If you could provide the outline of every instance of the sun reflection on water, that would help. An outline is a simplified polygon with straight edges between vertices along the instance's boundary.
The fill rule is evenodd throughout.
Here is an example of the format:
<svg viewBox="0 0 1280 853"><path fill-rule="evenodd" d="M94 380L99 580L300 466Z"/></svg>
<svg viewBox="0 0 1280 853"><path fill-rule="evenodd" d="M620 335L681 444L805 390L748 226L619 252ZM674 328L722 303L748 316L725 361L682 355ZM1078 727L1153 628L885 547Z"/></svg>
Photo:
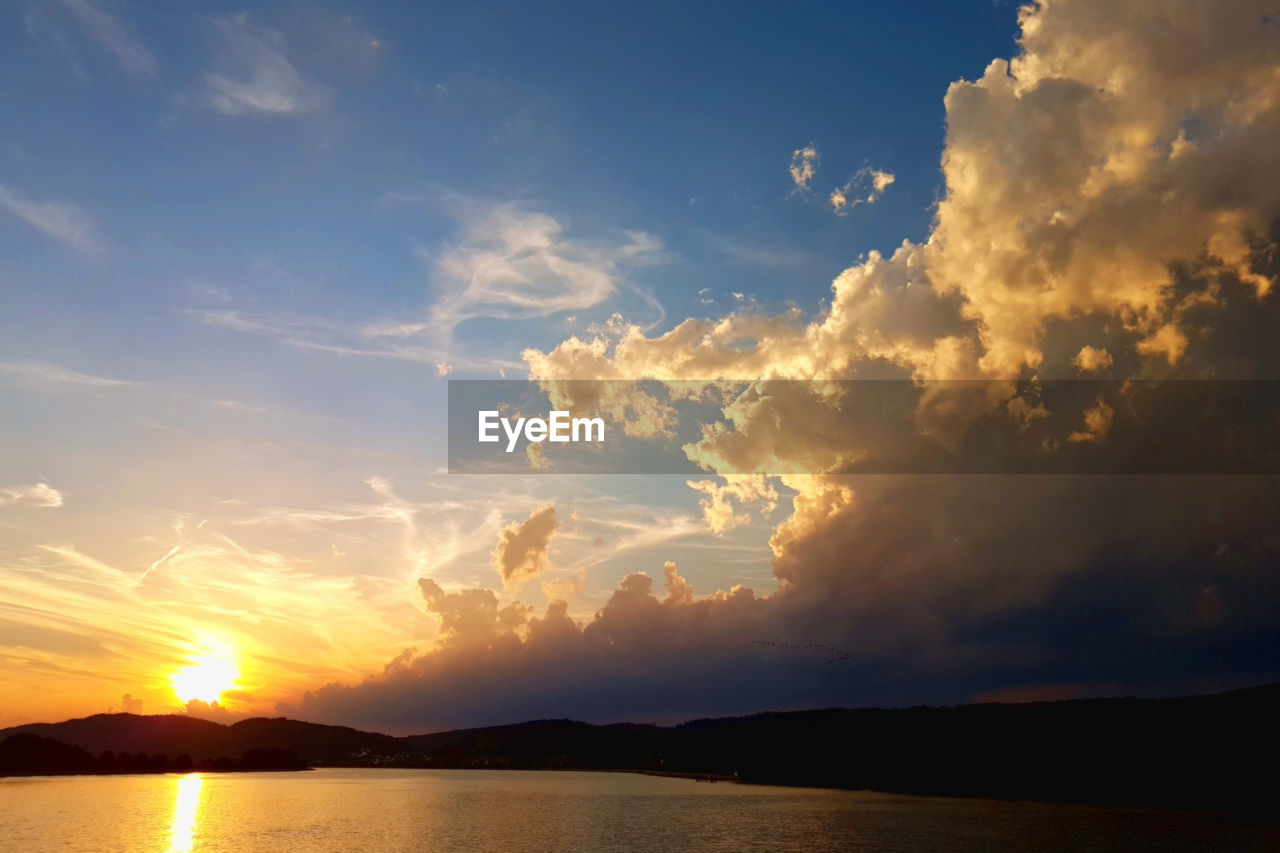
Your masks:
<svg viewBox="0 0 1280 853"><path fill-rule="evenodd" d="M193 849L198 809L203 780L200 774L189 774L176 780L176 796L170 830L170 844L167 853L190 853Z"/></svg>

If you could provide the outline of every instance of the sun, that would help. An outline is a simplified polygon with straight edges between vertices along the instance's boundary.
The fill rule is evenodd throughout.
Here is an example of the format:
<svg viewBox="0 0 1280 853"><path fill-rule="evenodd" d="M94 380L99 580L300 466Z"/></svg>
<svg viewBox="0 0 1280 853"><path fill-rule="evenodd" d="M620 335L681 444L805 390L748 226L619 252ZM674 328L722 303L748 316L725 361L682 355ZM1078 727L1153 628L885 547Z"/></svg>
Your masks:
<svg viewBox="0 0 1280 853"><path fill-rule="evenodd" d="M170 680L175 694L184 703L197 700L211 704L219 699L223 692L235 688L239 672L235 664L230 660L220 657L207 655L191 657L192 663L174 673Z"/></svg>

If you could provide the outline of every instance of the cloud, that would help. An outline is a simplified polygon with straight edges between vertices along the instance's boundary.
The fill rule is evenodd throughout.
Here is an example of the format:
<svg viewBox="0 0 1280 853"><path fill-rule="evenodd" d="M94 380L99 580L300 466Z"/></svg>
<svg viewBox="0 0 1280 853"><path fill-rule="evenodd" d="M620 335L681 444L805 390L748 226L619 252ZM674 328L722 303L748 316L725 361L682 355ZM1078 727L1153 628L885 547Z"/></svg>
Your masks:
<svg viewBox="0 0 1280 853"><path fill-rule="evenodd" d="M141 714L143 710L143 700L135 697L129 693L125 693L122 697L120 707L121 713L134 714Z"/></svg>
<svg viewBox="0 0 1280 853"><path fill-rule="evenodd" d="M570 576L541 581L540 588L544 598L549 602L573 602L579 597L587 580L588 567L584 564L577 572Z"/></svg>
<svg viewBox="0 0 1280 853"><path fill-rule="evenodd" d="M768 316L752 310L681 322L657 335L628 324L524 354L535 380L659 378L678 388L716 389L718 380L752 379L748 391L723 401L722 418L686 449L714 474L749 469L819 471L919 433L943 446L967 425L987 416L1063 428L1059 450L1088 450L1143 414L1140 400L1084 399L1075 410L1048 411L1036 395L1037 382L1102 369L1140 378L1276 378L1277 253L1280 177L1272 162L1280 128L1279 49L1266 0L1237 3L1080 0L1023 7L1019 54L949 88L942 168L946 187L928 238L863 257L834 279L829 306ZM792 509L768 538L777 590L764 597L742 588L698 598L673 566L663 568L667 595L657 596L647 573L627 574L601 609L580 624L555 604L520 627L490 629L481 645L433 648L385 677L322 689L295 707L305 717L421 728L561 715L616 720L805 704L946 702L1013 685L1110 683L1164 691L1274 679L1279 603L1272 588L1280 557L1273 519L1280 511L1280 487L1270 478L1036 476L874 477L798 473L760 481L694 480L709 527L725 532L750 527L745 507L789 495ZM849 429L861 412L827 378L913 378L918 407L908 423ZM621 417L658 412L650 401L598 387ZM818 156L810 145L792 158L795 191L811 187ZM890 185L869 174L865 201Z"/></svg>
<svg viewBox="0 0 1280 853"><path fill-rule="evenodd" d="M1085 442L1098 443L1104 440L1110 430L1114 420L1114 410L1103 400L1099 399L1096 406L1086 410L1084 414L1084 429L1072 432L1068 437L1068 442Z"/></svg>
<svg viewBox="0 0 1280 853"><path fill-rule="evenodd" d="M1076 349L1056 355L1050 344L1103 323L1107 333L1089 344L1109 351L1118 362L1161 375L1184 369L1184 357L1196 342L1185 330L1194 317L1203 326L1243 305L1265 301L1276 275L1258 266L1280 201L1280 179L1268 165L1269 144L1280 124L1271 78L1276 49L1264 2L1224 10L1187 4L1157 38L1143 22L1155 9L1142 3L1123 14L1087 3L1030 7L1023 14L1022 53L1012 61L996 60L977 81L953 83L946 96L947 138L941 162L947 189L926 242L905 242L888 257L876 252L835 278L831 306L809 323L737 314L702 326L689 321L659 338L623 337L612 359L680 377L787 375L799 378L848 374L880 360L922 377L1014 377L1025 369L1069 377ZM568 359L579 345L570 340L548 357ZM1191 274L1176 282L1170 263L1179 260ZM621 375L652 375L636 368ZM754 339L752 348L731 344Z"/></svg>
<svg viewBox="0 0 1280 853"><path fill-rule="evenodd" d="M1086 344L1080 350L1072 363L1083 372L1088 373L1098 372L1112 366L1114 361L1110 353L1104 348L1096 348Z"/></svg>
<svg viewBox="0 0 1280 853"><path fill-rule="evenodd" d="M440 617L440 645L445 648L458 649L490 644L496 640L506 636L526 622L529 609L517 601L500 608L495 592L487 589L465 589L447 594L434 580L423 578L418 583L421 593L428 606L428 611Z"/></svg>
<svg viewBox="0 0 1280 853"><path fill-rule="evenodd" d="M8 374L42 385L75 385L93 387L136 387L144 384L136 382L103 377L82 373L57 365L42 362L28 361L0 362L0 374Z"/></svg>
<svg viewBox="0 0 1280 853"><path fill-rule="evenodd" d="M205 76L207 101L216 111L228 115L258 114L279 115L294 115L318 111L327 105L331 94L326 89L304 81L284 53L284 39L279 33L258 27L251 23L247 12L215 20L225 57L226 73L210 73Z"/></svg>
<svg viewBox="0 0 1280 853"><path fill-rule="evenodd" d="M1097 682L1138 684L1241 683L1273 666L1265 651L1276 637L1274 597L1266 598L1267 573L1238 571L1256 560L1278 560L1268 520L1280 507L1280 489L1259 479L1136 478L984 477L821 478L788 478L796 493L794 512L771 537L779 589L765 598L742 586L699 596L670 560L662 564L663 593L644 572L628 573L594 616L576 622L562 602L552 601L538 617L517 601L504 605L493 590L472 588L448 592L429 578L418 581L429 610L441 620L441 634L432 649L402 656L382 674L352 685L331 684L278 710L302 718L408 732L560 716L601 721L671 719L776 707L960 701L999 684ZM1200 654L1208 632L1240 651L1229 668ZM1215 586L1215 613L1231 613L1231 619L1206 623L1203 590ZM1212 528L1195 521L1227 505L1242 510ZM1118 642L1129 651L1121 658L1113 653Z"/></svg>
<svg viewBox="0 0 1280 853"><path fill-rule="evenodd" d="M874 204L883 194L887 188L896 181L893 173L864 166L843 186L832 190L828 198L833 211L839 216L847 215L849 209L859 204Z"/></svg>
<svg viewBox="0 0 1280 853"><path fill-rule="evenodd" d="M426 326L420 323L412 329L401 324L337 322L322 318L275 314L251 314L233 310L214 311L187 309L186 315L208 326L274 338L287 346L303 352L322 353L343 357L382 359L423 363L432 366L438 375L442 364L450 370L469 369L490 372L521 369L522 364L517 360L467 355L444 347L403 341L422 333Z"/></svg>
<svg viewBox="0 0 1280 853"><path fill-rule="evenodd" d="M30 200L0 184L0 208L51 238L84 253L94 253L100 249L95 227L90 218L78 208L67 203L47 201L41 202Z"/></svg>
<svg viewBox="0 0 1280 853"><path fill-rule="evenodd" d="M627 574L594 619L584 625L571 619L564 601L551 601L541 616L530 616L528 608L516 602L501 608L491 589L465 589L448 594L429 578L418 581L430 610L442 619L442 637L435 647L423 654L402 656L382 675L351 687L332 684L280 708L283 713L316 720L342 719L389 729L407 731L502 722L532 717L578 717L618 719L627 714L649 714L655 707L647 691L664 685L672 693L712 695L728 674L713 670L727 646L743 645L743 635L751 635L751 613L760 604L749 589L740 588L699 598L670 561L664 567L666 596L654 596L652 579L642 572ZM692 670L704 675L700 686L693 689L688 676ZM429 701L426 697L448 695L448 701Z"/></svg>
<svg viewBox="0 0 1280 853"><path fill-rule="evenodd" d="M1137 690L1275 679L1277 486L1267 478L905 477L786 476L744 488L716 475L718 459L823 463L818 454L853 454L881 436L834 431L859 412L821 389L824 377L915 377L923 401L936 377L988 379L996 399L931 394L910 432L951 414L1001 414L1035 378L1072 377L1107 358L1116 376L1276 376L1274 265L1268 266L1274 159L1276 45L1256 39L1251 5L1077 2L1046 5L1024 17L1023 54L1009 67L954 85L947 100L946 189L930 236L855 260L832 282L831 301L770 315L754 309L683 321L658 334L625 322L529 354L537 377L813 379L812 390L785 392L764 382L716 407L728 436L693 437L712 467L685 507L627 523L628 507L598 502L577 522L557 504L554 568L541 564L548 597L578 595L584 612L552 600L531 612L496 581L482 590L497 530L526 533L546 496L526 497L514 482L469 503L456 482L423 482L431 502L400 497L382 480L368 499L299 506L208 506L213 522L166 534L152 517L145 547L105 551L56 545L2 558L4 635L26 640L44 624L119 654L98 696L150 683L194 625L229 625L247 649L273 649L272 660L247 660L246 677L296 717L408 730L544 717L645 720L792 706L955 701L1012 685L1116 683ZM230 333L264 335L301 350L438 363L452 354L415 346L431 317L336 321L225 311L197 317ZM577 291L548 272L547 257L604 266L617 293L626 268L604 264L628 239L589 242L566 224L544 246L466 230L441 251L538 259L525 274L551 277L553 300ZM760 584L708 594L705 579L730 548L773 568ZM128 384L27 362L0 368L25 379L90 386ZM1066 425L1064 449L1089 450L1093 443L1065 441L1099 402L1090 395L1079 410L1045 415ZM509 539L502 560L520 580L538 564ZM85 667L84 659L49 652L20 670ZM1108 397L1113 442L1129 414ZM460 316L510 309L463 301ZM173 704L155 691L141 693L151 711ZM344 574L334 574L333 542L346 551ZM772 489L779 517L760 517ZM849 650L852 660L823 654L818 646ZM300 690L329 681L335 684L295 701ZM594 590L573 573L589 564ZM692 538L711 525L724 539Z"/></svg>
<svg viewBox="0 0 1280 853"><path fill-rule="evenodd" d="M1024 8L1020 56L992 62L978 81L952 83L945 100L948 131L941 161L947 188L927 241L905 241L888 256L874 251L835 278L830 304L808 317L798 310L772 317L749 310L710 320L688 319L656 337L631 328L610 337L570 338L548 352L525 353L533 377L694 380L749 377L799 379L913 377L919 380L976 379L1011 381L987 386L985 398L960 400L961 389L934 388L923 402L916 424L940 441L993 409L1005 408L1018 391L1011 380L1029 374L1047 378L1076 376L1082 345L1108 354L1118 372L1149 377L1272 376L1264 320L1276 315L1273 225L1280 210L1280 181L1267 159L1280 124L1280 101L1271 82L1278 51L1263 3L1226 10L1187 3L1158 38L1146 22L1158 7L1138 3L1121 13L1094 2ZM763 468L735 466L727 470L816 470L814 452L826 452L832 465L861 449L824 443L831 401L816 394L803 408L784 409L775 398L736 406L731 429L708 435L701 444L761 453ZM868 171L869 197L888 186L888 173ZM754 424L761 439L752 450L746 437Z"/></svg>
<svg viewBox="0 0 1280 853"><path fill-rule="evenodd" d="M663 568L664 579L667 587L667 595L664 600L664 604L688 605L693 603L695 596L693 586L678 574L676 562L666 561Z"/></svg>
<svg viewBox="0 0 1280 853"><path fill-rule="evenodd" d="M789 168L789 173L795 187L794 192L804 193L809 191L810 184L816 173L820 160L820 156L816 147L812 143L793 152Z"/></svg>
<svg viewBox="0 0 1280 853"><path fill-rule="evenodd" d="M457 237L432 250L419 252L428 268L433 299L420 318L380 319L358 322L279 314L251 314L234 310L186 310L188 315L208 325L274 337L296 349L347 356L417 361L432 365L440 376L460 369L493 372L522 370L522 362L489 354L471 355L457 347L452 334L459 324L474 319L531 320L596 307L621 294L630 294L660 321L665 311L652 295L627 280L630 271L664 261L662 243L645 232L634 231L596 240L565 237L559 220L514 202L492 204L452 195L448 204L460 227Z"/></svg>
<svg viewBox="0 0 1280 853"><path fill-rule="evenodd" d="M429 642L437 632L436 617L405 600L417 577L430 574L452 585L455 575L484 571L500 517L528 511L527 499L474 487L474 494L444 479L422 485L434 499L420 502L398 496L389 481L370 478L359 499L328 504L263 506L249 499L210 502L203 515L126 509L109 524L108 542L81 525L67 526L46 509L26 509L52 500L29 484L0 491L2 502L18 491L22 504L0 508L10 529L0 568L0 656L12 663L22 659L20 686L31 693L30 714L54 719L101 710L95 696L118 702L124 689L145 702L149 713L167 713L181 707L161 674L174 672L211 647L203 634L215 633L236 659L243 691L222 696L220 709L239 715L270 712L277 701L333 679L352 680L379 669L405 646ZM313 499L326 491L312 485L292 492ZM57 538L40 537L40 514ZM335 543L350 555L340 561L332 556ZM67 508L76 503L77 494L64 494Z"/></svg>
<svg viewBox="0 0 1280 853"><path fill-rule="evenodd" d="M546 459L542 442L536 443L529 443L525 449L526 458L531 469L538 470L549 470L552 466L550 460Z"/></svg>
<svg viewBox="0 0 1280 853"><path fill-rule="evenodd" d="M189 716L225 725L230 725L249 718L251 714L234 712L217 701L208 702L198 699L191 699L185 703L183 710Z"/></svg>
<svg viewBox="0 0 1280 853"><path fill-rule="evenodd" d="M550 541L559 527L554 506L546 505L534 510L525 522L513 522L500 531L498 542L491 554L493 567L498 571L505 586L540 574L551 565L548 553Z"/></svg>
<svg viewBox="0 0 1280 853"><path fill-rule="evenodd" d="M156 65L155 57L143 44L130 35L126 27L116 18L88 0L56 0L75 20L87 36L115 58L118 63L126 72L137 75L150 75L154 73Z"/></svg>
<svg viewBox="0 0 1280 853"><path fill-rule="evenodd" d="M64 499L62 493L45 483L41 482L31 485L0 488L0 507L23 504L41 508L57 508L63 506Z"/></svg>
<svg viewBox="0 0 1280 853"><path fill-rule="evenodd" d="M622 240L593 242L564 237L561 223L546 213L531 211L514 202L488 206L471 202L461 205L461 238L443 247L431 260L432 276L441 295L432 310L430 323L417 331L447 332L465 320L479 317L527 319L594 307L614 295L626 269L660 261L663 246L654 236L638 231L627 232Z"/></svg>
<svg viewBox="0 0 1280 853"><path fill-rule="evenodd" d="M750 522L750 515L735 511L734 502L744 503L758 501L765 501L763 514L768 515L777 505L778 493L764 476L730 475L723 486L712 480L690 481L686 485L705 496L700 501L706 523L711 533L717 535Z"/></svg>
<svg viewBox="0 0 1280 853"><path fill-rule="evenodd" d="M756 268L782 268L803 265L809 257L805 253L781 248L774 248L755 242L742 241L713 233L706 233L706 239L711 248L735 263Z"/></svg>

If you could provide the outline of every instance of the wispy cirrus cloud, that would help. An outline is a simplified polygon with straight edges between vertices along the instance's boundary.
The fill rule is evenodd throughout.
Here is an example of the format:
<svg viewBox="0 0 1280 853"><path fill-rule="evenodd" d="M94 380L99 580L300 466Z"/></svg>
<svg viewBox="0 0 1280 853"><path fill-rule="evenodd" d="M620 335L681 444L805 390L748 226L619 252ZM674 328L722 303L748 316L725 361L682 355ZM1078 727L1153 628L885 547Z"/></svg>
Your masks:
<svg viewBox="0 0 1280 853"><path fill-rule="evenodd" d="M470 358L442 347L416 344L411 340L425 329L424 324L404 324L392 322L352 323L333 321L322 318L268 313L253 314L232 310L215 311L188 309L186 315L208 326L273 338L294 349L306 352L318 352L341 356L418 362L446 370L451 367L464 367L494 372L502 370L524 371L524 364L517 360L482 357Z"/></svg>
<svg viewBox="0 0 1280 853"><path fill-rule="evenodd" d="M261 114L287 115L314 112L326 106L331 93L323 87L303 80L293 64L284 54L284 38L279 32L255 26L246 12L215 20L226 57L224 71L205 75L207 102L218 112L228 115Z"/></svg>
<svg viewBox="0 0 1280 853"><path fill-rule="evenodd" d="M42 508L58 508L64 505L64 497L60 491L43 482L39 482L31 485L23 485L0 488L0 507L22 504Z"/></svg>
<svg viewBox="0 0 1280 853"><path fill-rule="evenodd" d="M443 247L432 260L432 275L441 292L426 328L446 332L471 318L528 319L595 307L613 295L620 286L624 269L661 260L663 246L657 238L643 231L626 231L624 240L590 241L566 237L561 223L553 216L511 202L494 205L466 203L458 215L462 228L459 238Z"/></svg>
<svg viewBox="0 0 1280 853"><path fill-rule="evenodd" d="M76 206L63 202L31 200L0 183L0 209L6 212L52 239L85 253L96 253L101 247L93 221Z"/></svg>
<svg viewBox="0 0 1280 853"><path fill-rule="evenodd" d="M798 266L805 263L808 257L804 252L731 238L723 235L708 232L706 236L707 242L712 249L732 262L753 267L778 268Z"/></svg>
<svg viewBox="0 0 1280 853"><path fill-rule="evenodd" d="M16 361L14 362L0 362L0 374L6 374L43 385L75 385L93 387L137 387L146 383L103 377L84 373L50 363L35 361Z"/></svg>
<svg viewBox="0 0 1280 853"><path fill-rule="evenodd" d="M157 67L155 58L145 45L131 35L126 27L119 19L87 0L56 0L57 4L68 12L87 37L112 56L126 72L136 75L152 75Z"/></svg>
<svg viewBox="0 0 1280 853"><path fill-rule="evenodd" d="M653 295L626 280L630 269L661 262L665 254L660 240L640 230L595 240L564 236L559 220L514 202L491 204L453 195L448 202L460 226L458 236L436 248L418 250L428 269L436 298L416 316L352 321L278 313L248 313L232 309L219 310L189 309L184 313L206 325L272 337L295 349L336 355L413 361L434 365L442 376L456 369L524 372L525 364L516 358L471 355L456 346L452 334L459 325L470 319L531 320L600 306L621 291L638 300L645 314L659 322L666 312ZM432 202L421 195L398 193L385 195L379 204L385 207Z"/></svg>

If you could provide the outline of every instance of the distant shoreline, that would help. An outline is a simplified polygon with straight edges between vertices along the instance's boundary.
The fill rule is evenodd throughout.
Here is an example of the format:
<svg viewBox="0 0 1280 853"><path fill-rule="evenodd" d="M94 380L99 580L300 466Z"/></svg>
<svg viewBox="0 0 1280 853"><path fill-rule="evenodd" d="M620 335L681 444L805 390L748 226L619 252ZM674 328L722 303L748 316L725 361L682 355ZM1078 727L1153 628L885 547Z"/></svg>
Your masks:
<svg viewBox="0 0 1280 853"><path fill-rule="evenodd" d="M133 776L151 776L170 775L183 776L195 774L266 773L290 772L289 773L314 771L321 768L307 766L298 768L219 769L166 770L148 771L142 770L120 771L98 771L60 772L37 771L25 772L0 772L0 780L15 778L53 778L76 777Z"/></svg>
<svg viewBox="0 0 1280 853"><path fill-rule="evenodd" d="M0 731L0 776L107 775L128 773L260 771L347 768L606 771L717 782L872 791L906 795L1267 814L1275 809L1268 789L1250 783L1255 771L1269 772L1280 757L1273 733L1280 711L1280 683L1213 695L1157 699L1126 698L893 709L870 708L775 712L694 721L667 727L645 724L596 725L568 720L549 720L401 737L281 718L244 720L229 726L181 715L106 714L54 724L30 724Z"/></svg>

